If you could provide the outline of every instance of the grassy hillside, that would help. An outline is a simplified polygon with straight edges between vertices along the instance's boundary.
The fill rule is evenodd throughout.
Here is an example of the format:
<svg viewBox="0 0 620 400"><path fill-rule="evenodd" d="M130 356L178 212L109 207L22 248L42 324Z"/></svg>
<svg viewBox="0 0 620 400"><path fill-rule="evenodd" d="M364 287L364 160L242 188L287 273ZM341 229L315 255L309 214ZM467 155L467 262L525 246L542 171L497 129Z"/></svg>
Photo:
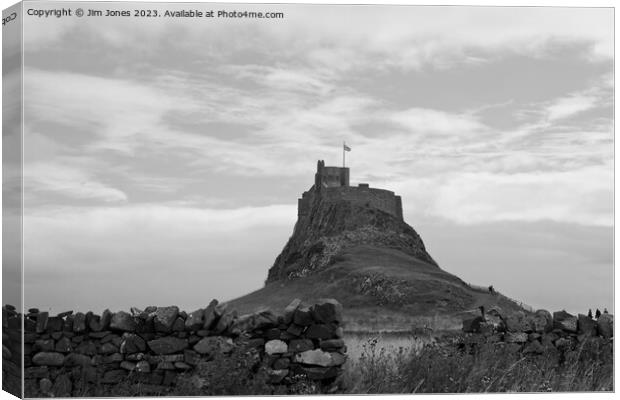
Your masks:
<svg viewBox="0 0 620 400"><path fill-rule="evenodd" d="M344 305L345 329L359 331L390 331L429 327L435 329L458 328L463 315L467 313L478 313L477 307L484 304L487 309L498 306L505 311L518 310L518 306L501 296L474 290L459 278L431 264L395 248L360 245L347 249L336 257L332 265L320 272L299 279L274 281L254 292L229 302L230 306L242 313L248 313L264 307L281 310L295 297L309 303L325 297L335 298Z"/></svg>

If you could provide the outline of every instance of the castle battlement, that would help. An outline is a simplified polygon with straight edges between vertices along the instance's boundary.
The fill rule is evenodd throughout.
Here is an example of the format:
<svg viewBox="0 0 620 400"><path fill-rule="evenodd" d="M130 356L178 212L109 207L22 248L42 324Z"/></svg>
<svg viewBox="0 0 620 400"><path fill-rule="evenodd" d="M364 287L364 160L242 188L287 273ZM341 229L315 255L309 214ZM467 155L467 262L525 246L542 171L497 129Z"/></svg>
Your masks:
<svg viewBox="0 0 620 400"><path fill-rule="evenodd" d="M325 166L323 159L317 162L317 171L315 174L315 184L298 199L298 217L303 217L309 215L312 203L319 199L324 202L334 202L346 201L357 205L375 208L393 215L403 221L402 204L401 196L396 196L394 192L384 189L372 188L367 184L361 183L357 186L350 186L349 181L349 168Z"/></svg>

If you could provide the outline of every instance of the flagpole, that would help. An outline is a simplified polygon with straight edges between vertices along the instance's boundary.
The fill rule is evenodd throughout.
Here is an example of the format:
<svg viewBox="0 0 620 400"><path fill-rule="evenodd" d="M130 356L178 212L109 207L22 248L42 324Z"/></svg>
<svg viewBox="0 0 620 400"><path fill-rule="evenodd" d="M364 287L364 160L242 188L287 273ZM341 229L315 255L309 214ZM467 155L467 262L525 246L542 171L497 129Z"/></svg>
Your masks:
<svg viewBox="0 0 620 400"><path fill-rule="evenodd" d="M345 168L345 143L343 140L343 150L342 148L343 154L343 168Z"/></svg>

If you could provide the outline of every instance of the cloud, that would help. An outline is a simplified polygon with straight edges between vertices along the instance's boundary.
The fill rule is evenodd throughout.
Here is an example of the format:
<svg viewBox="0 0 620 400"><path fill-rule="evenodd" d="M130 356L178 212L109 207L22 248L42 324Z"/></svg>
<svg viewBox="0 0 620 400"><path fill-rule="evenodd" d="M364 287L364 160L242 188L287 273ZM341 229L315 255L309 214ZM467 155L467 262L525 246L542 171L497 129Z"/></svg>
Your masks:
<svg viewBox="0 0 620 400"><path fill-rule="evenodd" d="M606 164L605 169L594 166L571 170L505 174L481 172L455 172L440 179L414 179L394 185L403 197L405 213L410 203L409 211L415 214L447 219L465 225L510 221L520 222L551 221L596 226L613 226L613 170L610 164Z"/></svg>
<svg viewBox="0 0 620 400"><path fill-rule="evenodd" d="M75 73L59 72L51 72L34 69L26 69L25 76L26 115L33 120L49 121L81 129L84 137L90 138L92 147L132 153L140 140L140 135L156 135L158 131L150 128L156 128L162 113L179 106L179 97L171 93L128 80L104 78ZM155 142L159 138L153 137Z"/></svg>
<svg viewBox="0 0 620 400"><path fill-rule="evenodd" d="M134 157L139 153L143 156L182 154L186 165L231 173L252 175L261 174L293 175L300 172L300 164L294 163L300 148L319 154L333 135L351 134L350 124L357 122L374 102L370 99L345 92L335 96L329 101L320 101L304 92L288 91L299 82L301 75L289 74L267 92L243 90L224 83L214 84L208 76L198 84L191 79L181 76L166 79L162 85L148 85L127 79L105 78L81 74L53 72L29 69L26 93L28 98L27 111L30 118L42 125L51 123L70 126L81 132L85 143L77 146L72 142L74 152L104 159L109 152ZM231 140L223 134L210 135L208 130L201 132L190 132L174 122L170 115L180 116L198 125L218 121L232 121L252 128L252 140L244 141ZM283 160L293 167L285 170L279 167ZM198 97L195 92L198 87L201 91Z"/></svg>
<svg viewBox="0 0 620 400"><path fill-rule="evenodd" d="M30 197L42 191L54 192L63 196L76 199L89 199L94 201L113 202L126 202L128 199L126 194L120 190L97 181L95 177L91 175L83 169L51 163L26 163L23 174L24 180L24 191L26 195Z"/></svg>
<svg viewBox="0 0 620 400"><path fill-rule="evenodd" d="M234 232L253 227L280 225L288 225L296 215L296 207L291 205L274 205L262 207L245 207L230 209L217 209L186 207L152 204L145 203L138 206L132 205L117 207L95 207L91 209L86 209L66 207L53 209L30 210L27 217L28 221L40 223L41 226L72 227L85 221L92 222L91 226L96 227L95 234L107 234L107 232L125 230L132 232L143 230L148 235L156 235L172 239L179 234L185 235L200 232L211 235L227 232ZM169 224L179 225L174 232L162 228Z"/></svg>
<svg viewBox="0 0 620 400"><path fill-rule="evenodd" d="M597 99L593 96L577 95L557 99L550 105L546 109L548 121L554 121L572 116L580 112L588 110L594 107Z"/></svg>
<svg viewBox="0 0 620 400"><path fill-rule="evenodd" d="M523 126L544 127L561 127L563 123L566 124L569 118L571 126L581 125L586 128L590 128L593 121L600 125L600 121L587 116L580 120L577 118L589 111L597 111L599 116L610 122L612 118L613 90L613 79L608 71L595 75L586 81L585 86L576 91L571 91L544 101L524 104L515 109L514 113Z"/></svg>
<svg viewBox="0 0 620 400"><path fill-rule="evenodd" d="M309 69L289 69L279 68L262 65L245 64L243 65L228 65L220 68L221 72L225 74L232 74L239 79L248 79L253 81L257 84L273 90L285 90L305 92L318 95L327 95L330 91L334 90L334 83L329 81L334 77L325 76L318 71Z"/></svg>
<svg viewBox="0 0 620 400"><path fill-rule="evenodd" d="M407 110L396 112L387 118L399 124L405 128L417 132L422 131L429 134L436 135L445 135L456 136L463 135L474 132L480 133L486 130L486 127L482 124L474 117L470 115L456 114L446 112L438 110L417 108L413 108Z"/></svg>

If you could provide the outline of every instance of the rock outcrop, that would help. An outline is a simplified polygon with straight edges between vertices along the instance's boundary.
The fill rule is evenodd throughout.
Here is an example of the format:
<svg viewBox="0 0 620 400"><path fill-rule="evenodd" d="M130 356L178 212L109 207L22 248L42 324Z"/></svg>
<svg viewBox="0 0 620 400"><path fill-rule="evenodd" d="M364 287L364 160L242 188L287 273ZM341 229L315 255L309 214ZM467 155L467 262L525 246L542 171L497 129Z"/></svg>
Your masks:
<svg viewBox="0 0 620 400"><path fill-rule="evenodd" d="M333 264L344 251L360 244L397 249L431 265L438 266L428 253L421 238L414 229L403 221L388 213L369 206L365 207L345 201L335 202L325 202L318 196L311 205L311 212L305 216L300 216L295 226L293 234L269 271L267 283L278 280L304 277L321 271Z"/></svg>

